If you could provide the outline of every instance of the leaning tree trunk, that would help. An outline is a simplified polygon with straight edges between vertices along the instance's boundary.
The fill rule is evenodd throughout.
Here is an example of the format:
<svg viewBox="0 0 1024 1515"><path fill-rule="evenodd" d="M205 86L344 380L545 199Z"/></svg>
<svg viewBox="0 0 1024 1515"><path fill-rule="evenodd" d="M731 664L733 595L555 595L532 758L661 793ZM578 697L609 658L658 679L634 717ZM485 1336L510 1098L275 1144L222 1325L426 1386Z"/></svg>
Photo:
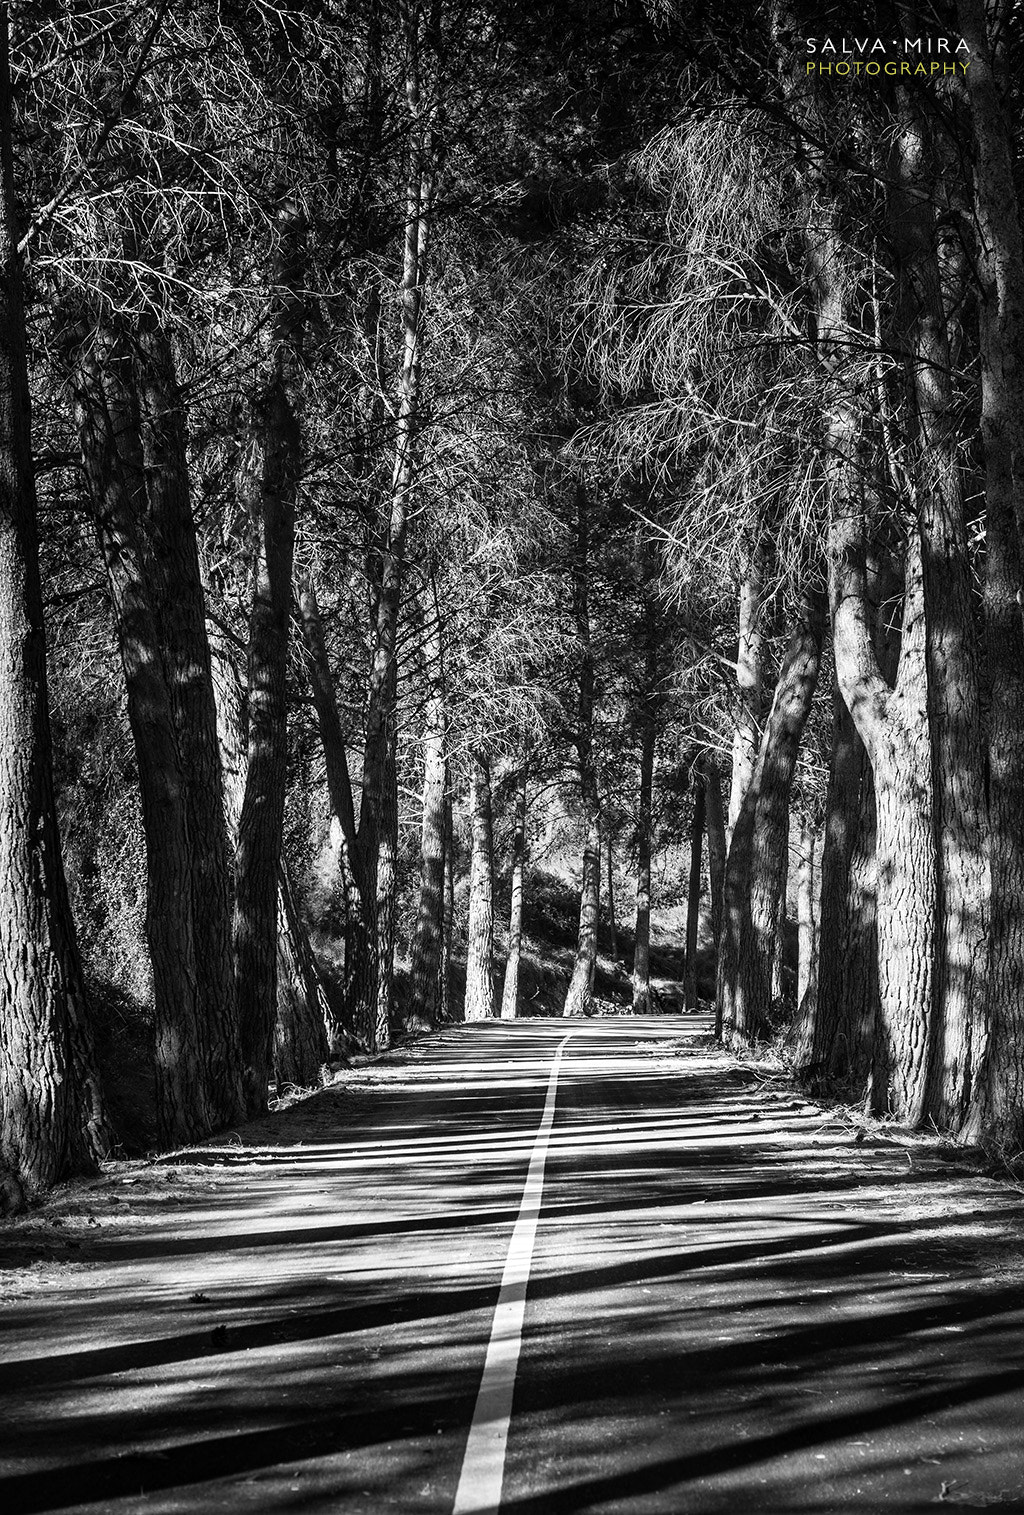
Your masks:
<svg viewBox="0 0 1024 1515"><path fill-rule="evenodd" d="M641 735L640 774L637 834L637 882L632 981L632 1010L634 1014L649 1014L651 1007L650 978L650 937L653 775L656 741L656 724L651 712L645 709Z"/></svg>
<svg viewBox="0 0 1024 1515"><path fill-rule="evenodd" d="M696 1011L698 1007L697 984L697 955L699 940L699 923L702 869L702 859L706 803L704 777L698 760L694 763L692 779L693 799L689 876L688 880L685 946L684 985L685 1006L688 1011Z"/></svg>
<svg viewBox="0 0 1024 1515"><path fill-rule="evenodd" d="M249 624L246 781L237 836L234 942L245 1099L250 1114L264 1111L273 1064L273 1042L277 1012L278 910L288 753L286 688L297 494L302 465L300 420L303 320L301 294L304 272L302 216L295 202L285 201L279 210L280 248L274 331L274 372L257 406L246 483L255 547L254 591Z"/></svg>
<svg viewBox="0 0 1024 1515"><path fill-rule="evenodd" d="M329 1054L327 1027L333 1018L312 953L287 871L282 867L279 891L279 906L277 1010L274 1037L273 1072L279 1095L288 1085L303 1090L318 1085Z"/></svg>
<svg viewBox="0 0 1024 1515"><path fill-rule="evenodd" d="M1004 1159L1024 1150L1024 832L1020 823L1024 810L1024 648L1021 623L1022 543L1024 539L1024 490L1019 467L1024 454L1024 247L1014 162L1015 147L1005 105L1008 4L997 5L993 35L1002 37L998 54L990 41L982 0L958 0L959 29L970 46L971 65L966 77L975 137L974 204L979 236L981 347L981 432L985 466L986 518L985 616L990 705L988 746L991 897L988 985L989 1042L965 1134L980 1138Z"/></svg>
<svg viewBox="0 0 1024 1515"><path fill-rule="evenodd" d="M518 1011L520 966L522 945L522 929L526 848L527 774L524 766L517 779L515 816L512 844L512 859L508 945L500 1012L501 1019L515 1019Z"/></svg>
<svg viewBox="0 0 1024 1515"><path fill-rule="evenodd" d="M755 770L732 834L727 863L722 934L718 968L716 1019L720 1033L730 1044L742 1046L762 1038L770 1026L776 946L781 925L786 874L789 800L796 762L819 671L823 628L823 608L815 591L806 594L778 681L762 737Z"/></svg>
<svg viewBox="0 0 1024 1515"><path fill-rule="evenodd" d="M492 1017L494 1013L493 951L494 942L493 915L493 835L490 772L487 757L475 751L471 756L472 843L464 1020L475 1021Z"/></svg>
<svg viewBox="0 0 1024 1515"><path fill-rule="evenodd" d="M574 967L563 1009L564 1016L580 1016L591 1013L596 965L601 879L600 810L597 776L593 750L593 723L595 688L595 666L591 635L589 604L589 500L581 481L576 488L577 541L573 575L574 611L580 662L576 741L585 836L582 871L579 927Z"/></svg>
<svg viewBox="0 0 1024 1515"><path fill-rule="evenodd" d="M953 393L952 366L936 237L934 156L937 150L919 109L907 91L901 90L893 173L899 185L890 194L890 223L904 286L902 299L910 351L906 385L916 404L919 454L919 499L936 860L936 924L931 1061L927 1114L941 1126L956 1128L968 1117L987 1036L985 978L988 943L988 871L985 833L987 822L983 774L970 563L966 531L959 437L959 400Z"/></svg>
<svg viewBox="0 0 1024 1515"><path fill-rule="evenodd" d="M0 938L3 991L0 1004L0 1212L21 1209L27 1196L94 1165L107 1148L107 1133L95 1069L83 979L63 869L53 791L43 610L40 580L21 264L17 243L11 126L6 6L0 16L0 452L0 875L4 902Z"/></svg>

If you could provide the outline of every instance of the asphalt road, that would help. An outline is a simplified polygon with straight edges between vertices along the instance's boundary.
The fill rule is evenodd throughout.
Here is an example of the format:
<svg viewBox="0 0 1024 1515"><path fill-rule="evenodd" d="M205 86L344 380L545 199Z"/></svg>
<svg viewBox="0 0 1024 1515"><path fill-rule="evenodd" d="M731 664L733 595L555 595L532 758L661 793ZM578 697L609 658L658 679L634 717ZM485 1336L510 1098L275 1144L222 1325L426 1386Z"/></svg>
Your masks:
<svg viewBox="0 0 1024 1515"><path fill-rule="evenodd" d="M66 1256L51 1249L3 1311L0 1344L0 1511L444 1512L508 1511L804 1512L1024 1508L1024 1293L1019 1196L993 1182L960 1176L935 1155L863 1138L777 1087L763 1088L706 1043L706 1024L688 1016L570 1022L543 1020L453 1028L374 1066L230 1142L149 1171L113 1174L89 1194L99 1224ZM977 1247L977 1227L1001 1242L998 1267Z"/></svg>

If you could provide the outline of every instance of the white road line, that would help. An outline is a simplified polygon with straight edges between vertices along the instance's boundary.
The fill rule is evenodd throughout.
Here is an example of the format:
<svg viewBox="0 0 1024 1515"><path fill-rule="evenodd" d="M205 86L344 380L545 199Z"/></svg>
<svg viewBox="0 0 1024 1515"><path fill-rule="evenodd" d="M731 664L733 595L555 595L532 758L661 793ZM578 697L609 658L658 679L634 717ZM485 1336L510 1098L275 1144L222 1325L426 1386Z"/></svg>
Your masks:
<svg viewBox="0 0 1024 1515"><path fill-rule="evenodd" d="M555 1110L558 1075L564 1049L573 1032L568 1033L558 1045L551 1068L543 1112L533 1148L520 1207L507 1254L479 1390L452 1515L496 1515L500 1507L505 1458L515 1382L521 1346L527 1288L542 1197L546 1159Z"/></svg>

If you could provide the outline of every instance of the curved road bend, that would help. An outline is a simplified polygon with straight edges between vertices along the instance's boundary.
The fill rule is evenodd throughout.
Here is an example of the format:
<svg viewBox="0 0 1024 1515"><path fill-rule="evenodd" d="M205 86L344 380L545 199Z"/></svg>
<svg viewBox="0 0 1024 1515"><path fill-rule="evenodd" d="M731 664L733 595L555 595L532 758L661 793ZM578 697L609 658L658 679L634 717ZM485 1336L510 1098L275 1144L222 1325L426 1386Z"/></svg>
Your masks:
<svg viewBox="0 0 1024 1515"><path fill-rule="evenodd" d="M810 1106L761 1090L705 1042L706 1023L682 1016L581 1022L539 1020L461 1027L432 1037L246 1133L246 1147L209 1148L136 1190L108 1178L95 1196L98 1209L130 1211L4 1306L0 1350L0 1511L436 1512L481 1515L488 1510L545 1515L566 1511L931 1511L936 1504L1024 1509L1024 1296L1019 1277L985 1278L954 1247L958 1205L1003 1224L1012 1193L953 1175L936 1159L853 1138Z"/></svg>

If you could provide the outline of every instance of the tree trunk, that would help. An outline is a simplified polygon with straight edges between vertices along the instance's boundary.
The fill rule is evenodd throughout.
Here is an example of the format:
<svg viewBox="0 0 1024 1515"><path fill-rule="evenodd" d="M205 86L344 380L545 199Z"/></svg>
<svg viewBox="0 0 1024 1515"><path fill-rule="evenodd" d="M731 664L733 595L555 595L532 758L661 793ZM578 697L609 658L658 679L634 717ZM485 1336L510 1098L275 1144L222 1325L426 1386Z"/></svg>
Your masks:
<svg viewBox="0 0 1024 1515"><path fill-rule="evenodd" d="M239 1052L239 1033L232 941L232 860L225 820L225 802L204 595L192 509L184 409L169 338L148 312L136 332L136 366L141 413L141 446L148 508L145 525L147 568L179 758L188 836L188 861L198 1013L206 1026L209 1104L217 1126L238 1121L244 1109Z"/></svg>
<svg viewBox="0 0 1024 1515"><path fill-rule="evenodd" d="M88 339L93 346L78 352L72 377L77 421L88 492L113 607L138 770L147 858L146 932L153 975L157 1129L160 1142L172 1146L204 1137L216 1124L207 1056L207 1026L199 996L193 930L191 847L185 789L159 634L148 593L138 529L142 508L142 475L121 452L139 439L128 353L107 331L100 330Z"/></svg>
<svg viewBox="0 0 1024 1515"><path fill-rule="evenodd" d="M264 1111L273 1063L273 1042L277 1012L278 904L288 752L286 687L297 493L302 464L299 413L302 379L302 290L304 275L304 225L297 204L286 200L278 212L280 247L274 326L274 372L255 411L247 493L256 546L253 599L249 625L246 780L237 838L234 941L245 1098L250 1115Z"/></svg>
<svg viewBox="0 0 1024 1515"><path fill-rule="evenodd" d="M564 1016L579 1016L591 1013L597 954L597 935L599 916L601 865L600 842L600 806L593 750L593 717L595 690L595 668L591 637L589 605L589 503L586 490L580 481L575 492L577 536L573 578L575 626L580 660L576 742L585 833L578 940L573 972L563 1008Z"/></svg>
<svg viewBox="0 0 1024 1515"><path fill-rule="evenodd" d="M1024 257L1020 204L1014 170L1015 147L1004 102L1008 4L998 5L992 35L1002 37L1002 51L996 55L988 34L981 0L958 0L959 29L969 44L971 61L966 80L971 105L975 142L974 190L981 282L981 429L986 483L986 545L985 616L990 705L988 746L991 891L988 991L989 1042L973 1105L963 1133L982 1140L1004 1160L1024 1150L1024 829L1024 643L1020 619L1022 574L1020 543L1024 536L1024 484L1020 475L1024 448Z"/></svg>
<svg viewBox="0 0 1024 1515"><path fill-rule="evenodd" d="M778 681L761 742L755 770L732 834L727 863L722 934L717 987L716 1020L725 1039L732 1045L751 1044L768 1033L771 1015L773 966L783 911L783 894L787 869L789 798L801 739L809 712L820 665L823 613L816 591L806 594Z"/></svg>
<svg viewBox="0 0 1024 1515"><path fill-rule="evenodd" d="M868 1093L872 1064L878 996L876 917L874 786L868 756L837 685L833 694L833 737L822 844L818 948L812 1006L802 1008L803 1015L810 1018L808 1046L793 1055L817 1077L849 1099L862 1100Z"/></svg>
<svg viewBox="0 0 1024 1515"><path fill-rule="evenodd" d="M518 776L516 794L516 805L512 847L512 862L508 946L500 1013L502 1019L515 1019L518 1011L520 962L521 958L524 879L526 852L527 780L525 767Z"/></svg>
<svg viewBox="0 0 1024 1515"><path fill-rule="evenodd" d="M440 628L435 616L427 639L425 676L427 681L427 692L424 714L424 772L422 793L421 862L417 916L412 948L412 1013L431 1026L437 1022L443 931L445 850L444 841L444 812L447 771L445 748L447 724L441 670Z"/></svg>
<svg viewBox="0 0 1024 1515"><path fill-rule="evenodd" d="M801 1005L810 990L816 959L817 931L817 908L816 885L817 861L817 838L811 821L805 814L800 821L800 846L797 892L798 969L797 974L797 1006Z"/></svg>
<svg viewBox="0 0 1024 1515"><path fill-rule="evenodd" d="M640 775L637 836L637 884L632 983L632 1010L634 1014L649 1014L651 1009L650 980L650 938L653 776L656 741L656 724L650 712L646 711L641 733Z"/></svg>
<svg viewBox="0 0 1024 1515"><path fill-rule="evenodd" d="M0 936L3 983L0 1022L0 1212L21 1209L26 1198L75 1173L91 1169L106 1150L108 1139L95 1068L83 979L63 869L53 792L44 626L40 580L21 260L18 254L13 169L7 11L0 16L0 387L0 874L4 904Z"/></svg>
<svg viewBox="0 0 1024 1515"><path fill-rule="evenodd" d="M697 984L697 953L698 949L703 840L705 827L705 788L704 777L699 760L694 764L692 781L693 797L689 877L688 881L684 981L685 1008L694 1013L698 1007Z"/></svg>
<svg viewBox="0 0 1024 1515"><path fill-rule="evenodd" d="M475 1021L492 1017L494 1013L493 951L493 837L490 775L488 761L482 753L474 752L471 756L472 847L464 1020Z"/></svg>
<svg viewBox="0 0 1024 1515"><path fill-rule="evenodd" d="M446 788L444 803L444 906L442 930L442 947L439 965L438 1012L441 1023L449 1023L452 1019L451 992L451 969L453 936L455 912L454 887L454 833L450 790Z"/></svg>
<svg viewBox="0 0 1024 1515"><path fill-rule="evenodd" d="M277 1008L274 1042L274 1078L280 1095L288 1084L301 1090L318 1085L329 1054L327 1028L332 1018L287 871L282 866L279 894L278 971Z"/></svg>
<svg viewBox="0 0 1024 1515"><path fill-rule="evenodd" d="M395 448L389 505L377 562L363 767L363 791L358 832L361 874L368 904L373 899L375 917L359 947L349 982L354 1022L370 1048L376 1051L386 1033L393 968L395 859L397 800L394 783L398 684L395 648L402 602L407 535L417 477L417 437L420 399L421 329L433 187L427 159L418 68L417 12L409 12L407 95L411 125L406 197L401 305L402 356L398 385Z"/></svg>
<svg viewBox="0 0 1024 1515"><path fill-rule="evenodd" d="M724 821L721 778L717 764L709 754L703 759L710 887L710 915L712 934L717 955L721 935L724 885L727 853L725 819Z"/></svg>
<svg viewBox="0 0 1024 1515"><path fill-rule="evenodd" d="M936 860L936 923L931 1060L927 1112L941 1127L957 1127L967 1118L986 1039L985 968L988 948L986 822L970 569L964 511L957 398L953 394L950 353L935 230L934 144L910 93L901 90L893 172L900 186L890 193L890 223L903 281L904 324L909 326L908 390L916 402L920 477L919 501Z"/></svg>
<svg viewBox="0 0 1024 1515"><path fill-rule="evenodd" d="M744 798L753 776L759 746L762 705L762 671L761 598L763 587L762 548L745 543L743 548L738 603L738 645L736 667L736 697L732 770L727 835L730 840L741 811Z"/></svg>
<svg viewBox="0 0 1024 1515"><path fill-rule="evenodd" d="M609 937L610 954L613 962L618 960L619 953L615 898L614 875L614 847L611 827L609 821L606 840L607 889L608 899Z"/></svg>

